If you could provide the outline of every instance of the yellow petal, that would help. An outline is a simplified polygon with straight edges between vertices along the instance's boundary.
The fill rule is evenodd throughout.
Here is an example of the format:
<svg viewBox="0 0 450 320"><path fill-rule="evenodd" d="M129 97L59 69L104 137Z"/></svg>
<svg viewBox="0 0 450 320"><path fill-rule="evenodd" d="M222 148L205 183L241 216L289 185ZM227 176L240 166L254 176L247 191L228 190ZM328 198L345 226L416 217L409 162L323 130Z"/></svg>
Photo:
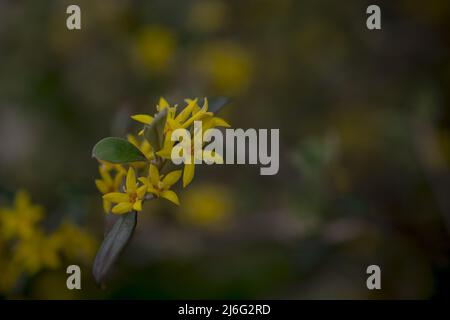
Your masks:
<svg viewBox="0 0 450 320"><path fill-rule="evenodd" d="M114 191L118 191L120 186L122 183L123 178L125 175L125 173L121 172L117 172L114 178L114 183L113 188L114 186Z"/></svg>
<svg viewBox="0 0 450 320"><path fill-rule="evenodd" d="M126 189L128 193L137 191L136 190L136 178L134 169L131 167L130 167L127 174L126 181Z"/></svg>
<svg viewBox="0 0 450 320"><path fill-rule="evenodd" d="M207 112L202 108L203 109L196 113L190 118L182 125L182 128L188 128L194 121L203 119L205 117L214 115L211 112Z"/></svg>
<svg viewBox="0 0 450 320"><path fill-rule="evenodd" d="M204 112L208 111L208 100L205 96L204 100L204 104L202 108L202 110L206 111Z"/></svg>
<svg viewBox="0 0 450 320"><path fill-rule="evenodd" d="M195 105L196 107L197 103L197 100L199 99L195 99L193 100L187 100L189 101L187 106L179 113L175 120L179 123L186 121L189 115L192 111Z"/></svg>
<svg viewBox="0 0 450 320"><path fill-rule="evenodd" d="M145 195L147 189L147 185L144 185L140 187L137 190L137 195L138 199L143 199Z"/></svg>
<svg viewBox="0 0 450 320"><path fill-rule="evenodd" d="M168 102L162 97L161 96L159 101L158 108L159 106L158 111L160 111L170 106Z"/></svg>
<svg viewBox="0 0 450 320"><path fill-rule="evenodd" d="M189 164L185 164L183 172L183 188L190 184L194 176L195 168L195 164L193 163Z"/></svg>
<svg viewBox="0 0 450 320"><path fill-rule="evenodd" d="M165 137L163 148L159 151L156 154L166 159L170 159L171 158L171 154L174 142L170 140L170 135L166 135L166 139Z"/></svg>
<svg viewBox="0 0 450 320"><path fill-rule="evenodd" d="M213 126L216 127L230 127L230 123L229 125L224 119L218 117L214 117L213 120Z"/></svg>
<svg viewBox="0 0 450 320"><path fill-rule="evenodd" d="M170 190L165 190L161 192L160 197L164 198L176 204L177 205L179 205L179 201L178 197L175 192L174 192Z"/></svg>
<svg viewBox="0 0 450 320"><path fill-rule="evenodd" d="M114 193L109 193L104 195L103 198L103 199L116 203L127 202L129 201L129 197L127 194L116 192L112 192Z"/></svg>
<svg viewBox="0 0 450 320"><path fill-rule="evenodd" d="M99 189L100 193L104 194L108 192L109 190L108 186L106 184L103 180L97 179L96 178L95 183L96 184L98 191Z"/></svg>
<svg viewBox="0 0 450 320"><path fill-rule="evenodd" d="M159 156L165 159L171 159L171 149L163 149L157 152L155 153Z"/></svg>
<svg viewBox="0 0 450 320"><path fill-rule="evenodd" d="M142 209L142 200L138 200L134 203L133 208L133 209L137 211L141 211Z"/></svg>
<svg viewBox="0 0 450 320"><path fill-rule="evenodd" d="M167 174L163 179L162 182L165 189L167 189L169 188L179 180L181 176L181 170L177 170Z"/></svg>
<svg viewBox="0 0 450 320"><path fill-rule="evenodd" d="M149 170L149 179L152 185L154 186L158 185L159 179L159 173L158 169L155 165L151 164Z"/></svg>
<svg viewBox="0 0 450 320"><path fill-rule="evenodd" d="M132 134L128 134L127 136L127 140L136 147L138 148L139 146L137 139Z"/></svg>
<svg viewBox="0 0 450 320"><path fill-rule="evenodd" d="M208 129L215 127L230 127L230 126L226 121L221 118L217 117L210 117L208 118L203 120L203 124L202 122L203 127L203 131L205 131Z"/></svg>
<svg viewBox="0 0 450 320"><path fill-rule="evenodd" d="M113 181L111 177L111 176L108 171L105 167L101 166L100 168L99 166L99 172L103 180L108 186L112 185Z"/></svg>
<svg viewBox="0 0 450 320"><path fill-rule="evenodd" d="M139 114L131 116L132 119L141 123L149 125L153 121L153 117L149 115L145 114Z"/></svg>
<svg viewBox="0 0 450 320"><path fill-rule="evenodd" d="M103 199L103 208L105 212L105 213L109 213L111 209L111 202L105 199Z"/></svg>
<svg viewBox="0 0 450 320"><path fill-rule="evenodd" d="M166 123L166 129L168 129L168 131L173 131L179 127L180 127L179 122L175 119L167 118Z"/></svg>
<svg viewBox="0 0 450 320"><path fill-rule="evenodd" d="M192 114L195 114L201 110L201 108L197 105L199 104L195 104L193 107L192 112ZM192 99L185 99L186 102L189 103L193 101ZM194 99L197 100L198 100L198 98Z"/></svg>
<svg viewBox="0 0 450 320"><path fill-rule="evenodd" d="M131 211L133 207L132 203L124 202L118 204L112 208L112 213L117 214L123 214Z"/></svg>
<svg viewBox="0 0 450 320"><path fill-rule="evenodd" d="M138 133L139 136L142 136L144 133L144 129L141 129Z"/></svg>

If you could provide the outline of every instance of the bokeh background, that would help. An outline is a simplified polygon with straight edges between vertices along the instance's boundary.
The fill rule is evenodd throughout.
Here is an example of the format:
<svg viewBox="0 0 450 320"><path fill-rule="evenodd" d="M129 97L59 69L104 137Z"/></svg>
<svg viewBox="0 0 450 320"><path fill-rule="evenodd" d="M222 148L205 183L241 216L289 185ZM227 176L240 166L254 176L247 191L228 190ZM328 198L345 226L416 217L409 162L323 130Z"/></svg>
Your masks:
<svg viewBox="0 0 450 320"><path fill-rule="evenodd" d="M449 298L450 162L450 57L450 1L354 1L296 0L70 1L24 1L0 0L0 206L10 206L18 189L27 189L33 202L45 208L46 216L38 225L49 233L63 221L69 221L95 240L94 252L103 238L105 214L93 180L98 176L96 161L91 158L92 147L100 138L138 131L128 116L135 113L153 113L160 95L177 104L187 97L230 96L234 102L220 114L236 128L280 128L280 174L260 177L257 165L201 166L192 184L180 193L181 207L162 201L150 201L140 215L136 232L104 290L97 288L91 275L92 257L83 263L69 258L66 264L82 264L82 290L67 291L65 266L42 268L33 273L24 273L0 295L6 298L48 299L61 298L249 298L328 299ZM366 30L366 7L376 3L382 8L382 31ZM366 268L373 263L382 268L382 290L366 290ZM67 5L79 4L82 14L82 31L66 30ZM14 251L0 254L0 267L9 260Z"/></svg>

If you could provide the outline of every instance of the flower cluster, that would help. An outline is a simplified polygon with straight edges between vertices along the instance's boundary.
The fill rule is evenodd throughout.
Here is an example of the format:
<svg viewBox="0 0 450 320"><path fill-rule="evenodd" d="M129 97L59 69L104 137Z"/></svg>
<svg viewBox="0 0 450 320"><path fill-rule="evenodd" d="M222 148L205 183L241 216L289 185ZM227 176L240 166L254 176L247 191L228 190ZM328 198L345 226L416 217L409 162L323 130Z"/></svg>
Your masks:
<svg viewBox="0 0 450 320"><path fill-rule="evenodd" d="M44 208L31 202L29 194L25 191L20 191L16 194L13 206L0 206L0 293L7 293L11 291L22 275L33 275L45 269L55 269L62 266L64 259L72 261L85 261L93 257L96 243L88 234L75 225L67 221L63 222L57 229L50 233L44 232L40 225L45 216Z"/></svg>
<svg viewBox="0 0 450 320"><path fill-rule="evenodd" d="M198 99L186 99L182 108L177 105L171 106L164 98L160 98L155 115L145 114L136 114L130 118L144 126L137 135L127 134L127 142L137 149L142 157L136 161L122 161L116 157L122 149L113 145L104 146L108 150L113 149L115 154L108 153L109 158L99 158L99 166L100 178L95 181L97 188L103 196L103 208L106 213L122 214L132 211L141 211L143 201L153 198L164 198L179 206L179 200L177 194L171 189L182 177L183 187L189 186L194 176L195 161L186 162L182 170L176 170L171 160L172 150L177 142L171 140L171 135L174 130L181 129L193 131L194 121L201 121L204 129L219 127L229 127L228 123L208 110L208 99L204 99L203 106L199 106ZM201 150L202 154L205 159L213 157L206 150ZM184 156L194 157L194 149L190 155Z"/></svg>

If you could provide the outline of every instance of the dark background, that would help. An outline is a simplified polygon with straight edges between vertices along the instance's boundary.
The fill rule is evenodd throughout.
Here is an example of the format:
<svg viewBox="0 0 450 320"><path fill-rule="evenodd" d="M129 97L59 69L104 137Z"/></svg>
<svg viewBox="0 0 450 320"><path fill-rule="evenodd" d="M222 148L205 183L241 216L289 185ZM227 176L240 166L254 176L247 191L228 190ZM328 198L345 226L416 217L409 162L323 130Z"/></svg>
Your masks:
<svg viewBox="0 0 450 320"><path fill-rule="evenodd" d="M18 188L28 189L34 201L47 207L47 224L57 223L65 215L86 229L101 242L104 216L94 181L98 174L96 161L91 158L91 148L104 136L124 136L127 130L136 133L139 128L132 125L129 115L140 112L152 113L160 96L180 105L185 97L230 96L234 102L220 115L237 128L280 128L280 170L277 176L260 176L258 166L241 165L200 167L190 188L180 191L181 208L162 201L149 203L141 214L135 236L119 263L105 291L96 288L90 275L90 263L83 267L83 290L75 292L65 289L66 270L45 270L27 279L12 293L3 292L4 297L27 298L354 298L438 298L449 297L450 160L449 101L450 69L449 59L450 1L296 1L292 0L230 1L219 0L181 1L0 1L0 204L9 202ZM370 291L365 287L367 265L378 264L382 270L382 290ZM366 28L366 7L377 3L382 9L382 30L371 31ZM66 30L67 5L79 4L82 14L82 31Z"/></svg>

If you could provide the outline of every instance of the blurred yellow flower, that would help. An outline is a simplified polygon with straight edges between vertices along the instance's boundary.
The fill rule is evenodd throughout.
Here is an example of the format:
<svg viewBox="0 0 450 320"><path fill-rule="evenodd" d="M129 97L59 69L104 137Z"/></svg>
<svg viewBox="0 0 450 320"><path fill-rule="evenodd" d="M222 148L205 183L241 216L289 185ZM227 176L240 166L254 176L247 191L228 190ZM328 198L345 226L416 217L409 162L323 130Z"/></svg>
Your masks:
<svg viewBox="0 0 450 320"><path fill-rule="evenodd" d="M11 239L12 237L29 238L33 235L36 224L43 218L43 208L37 205L32 205L29 194L25 191L21 190L16 195L13 207L0 208L0 228L2 236L6 239Z"/></svg>
<svg viewBox="0 0 450 320"><path fill-rule="evenodd" d="M138 59L142 65L146 67L149 71L159 73L166 71L170 63L174 56L176 48L176 36L168 29L161 26L148 26L139 33L136 42L136 52Z"/></svg>
<svg viewBox="0 0 450 320"><path fill-rule="evenodd" d="M33 275L45 269L55 269L61 266L64 258L76 262L93 256L96 244L93 238L76 226L66 221L54 232L48 234L43 232L38 223L44 216L44 211L42 207L32 204L28 193L20 190L16 195L13 207L0 207L0 294L7 294L15 287L21 275ZM101 170L120 169L114 165L102 163Z"/></svg>
<svg viewBox="0 0 450 320"><path fill-rule="evenodd" d="M158 168L154 165L151 164L149 170L149 175L147 178L143 177L138 179L146 186L148 192L152 193L157 197L161 197L166 199L178 205L179 205L179 201L178 197L175 192L169 189L173 185L180 179L181 175L181 170L171 172L164 176L160 176Z"/></svg>
<svg viewBox="0 0 450 320"><path fill-rule="evenodd" d="M114 192L110 193L104 195L102 198L114 203L118 203L112 208L112 213L118 214L122 214L132 211L130 210L142 211L142 201L145 195L147 187L145 185L138 187L137 185L135 172L134 168L130 167L127 174L126 181L125 189L125 193L118 192Z"/></svg>
<svg viewBox="0 0 450 320"><path fill-rule="evenodd" d="M58 229L52 234L52 238L59 246L60 251L62 252L67 259L88 262L94 256L97 245L96 241L87 233L74 224L67 221L63 221L60 225Z"/></svg>
<svg viewBox="0 0 450 320"><path fill-rule="evenodd" d="M125 171L123 167L119 166L119 170L117 166L111 167L103 165L99 165L99 172L102 179L96 179L95 182L97 188L102 194L106 194L112 192L117 192L120 186L125 175ZM103 206L105 213L109 213L111 209L111 202L103 198ZM115 171L114 179L111 175L111 170L113 170L109 168L115 168L116 172Z"/></svg>
<svg viewBox="0 0 450 320"><path fill-rule="evenodd" d="M180 217L184 221L202 226L220 225L232 212L233 208L232 198L229 192L226 188L213 184L204 184L187 190L183 197L183 206L179 208L181 212Z"/></svg>
<svg viewBox="0 0 450 320"><path fill-rule="evenodd" d="M230 95L236 95L245 91L248 87L250 83L252 72L252 67L250 55L246 50L236 44L229 42L217 42L209 44L202 49L197 56L196 60L196 64L200 70L212 84L215 90Z"/></svg>
<svg viewBox="0 0 450 320"><path fill-rule="evenodd" d="M39 230L35 230L32 240L28 241L20 241L14 251L13 260L14 263L21 266L25 272L33 274L42 269L48 268L52 269L60 267L61 261L58 252L58 250L62 245L57 238L51 237L47 237Z"/></svg>

